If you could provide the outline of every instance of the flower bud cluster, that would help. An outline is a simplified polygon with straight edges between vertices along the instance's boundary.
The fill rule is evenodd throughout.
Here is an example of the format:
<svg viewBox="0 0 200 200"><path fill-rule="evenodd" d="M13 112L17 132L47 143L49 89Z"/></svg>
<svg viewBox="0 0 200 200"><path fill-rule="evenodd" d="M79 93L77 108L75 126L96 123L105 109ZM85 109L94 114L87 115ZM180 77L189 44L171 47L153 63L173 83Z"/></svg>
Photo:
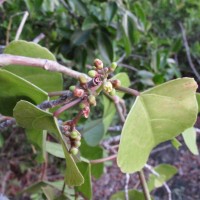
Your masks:
<svg viewBox="0 0 200 200"><path fill-rule="evenodd" d="M78 153L78 149L81 145L81 135L75 128L71 133L70 131L69 137L71 145L69 152L74 155L77 155Z"/></svg>

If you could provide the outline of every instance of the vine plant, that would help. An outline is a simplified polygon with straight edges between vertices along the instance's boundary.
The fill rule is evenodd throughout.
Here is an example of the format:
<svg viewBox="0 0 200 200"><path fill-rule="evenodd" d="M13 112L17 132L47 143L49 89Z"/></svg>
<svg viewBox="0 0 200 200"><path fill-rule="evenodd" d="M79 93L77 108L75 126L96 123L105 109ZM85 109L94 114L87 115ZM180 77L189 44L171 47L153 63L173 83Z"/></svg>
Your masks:
<svg viewBox="0 0 200 200"><path fill-rule="evenodd" d="M68 186L76 186L77 190L86 198L91 199L91 165L104 162L107 160L117 158L117 162L122 172L127 174L131 173L138 172L143 190L144 194L136 198L148 200L152 198L149 193L154 187L147 185L142 169L143 167L147 167L155 176L160 177L159 168L157 171L146 164L151 150L159 144L168 140L172 140L177 143L176 136L194 126L198 112L198 106L196 96L197 83L191 78L182 78L173 80L140 93L134 89L128 88L129 82L126 75L120 74L112 77L113 73L117 67L117 63L113 62L107 68L100 59L94 59L94 66L89 70L88 75L72 70L56 62L54 56L46 49L34 43L22 41L16 41L9 44L5 49L4 54L0 54L0 64L3 68L0 71L0 113L2 113L0 127L1 129L12 125L16 123L20 126L26 129L28 137L31 138L33 144L39 147L42 152L43 163L47 163L46 151L56 156L54 148L62 148L62 153L57 157L65 157L66 163L65 180L59 194L54 195L51 199L69 197ZM104 124L104 129L108 129L112 121L115 111L114 104L116 106L121 122L123 126L121 136L118 153L106 158L94 160L87 159L79 150L83 136L87 143L93 146L98 145L102 138L102 134L94 144L78 131L78 123L81 117L88 118L92 107L97 105L96 99L100 94L104 94L104 100L110 103L107 107ZM122 93L127 93L134 96L135 102L126 117L126 108L122 99ZM60 73L74 78L78 80L76 85L71 86L66 90L62 90L62 78ZM77 114L72 119L65 121L59 119L60 115L72 107L78 110ZM40 186L47 197L49 192L43 186L49 186L54 187L53 183L48 182L45 178L45 166L41 178ZM60 144L46 141L47 130ZM161 184L163 184L167 190L169 199L171 199L170 191L165 182L167 179L159 178ZM169 166L164 166L171 172L170 176L177 172L175 169ZM129 192L136 192L126 190L124 196L127 200L129 197ZM102 130L103 135L107 130ZM88 144L84 146L89 148Z"/></svg>

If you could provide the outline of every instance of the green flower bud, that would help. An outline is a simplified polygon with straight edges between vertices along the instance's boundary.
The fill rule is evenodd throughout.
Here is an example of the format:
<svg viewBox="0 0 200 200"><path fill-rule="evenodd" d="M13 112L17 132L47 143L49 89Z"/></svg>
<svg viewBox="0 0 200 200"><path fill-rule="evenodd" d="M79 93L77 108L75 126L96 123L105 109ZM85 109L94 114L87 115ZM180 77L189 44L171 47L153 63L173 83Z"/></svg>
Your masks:
<svg viewBox="0 0 200 200"><path fill-rule="evenodd" d="M103 62L99 59L95 59L94 62L94 66L98 69L102 69L103 67Z"/></svg>
<svg viewBox="0 0 200 200"><path fill-rule="evenodd" d="M89 95L88 98L89 103L94 106L96 106L96 99L94 95Z"/></svg>
<svg viewBox="0 0 200 200"><path fill-rule="evenodd" d="M77 148L81 146L81 142L79 141L75 141L74 144L75 148L76 146Z"/></svg>
<svg viewBox="0 0 200 200"><path fill-rule="evenodd" d="M75 140L77 141L81 141L81 137L82 136L78 135Z"/></svg>
<svg viewBox="0 0 200 200"><path fill-rule="evenodd" d="M88 75L92 78L96 77L98 73L96 73L98 72L94 70L90 70L89 72L88 70Z"/></svg>
<svg viewBox="0 0 200 200"><path fill-rule="evenodd" d="M110 67L112 70L113 71L116 69L117 65L117 63L116 62L112 62L111 65L111 67Z"/></svg>
<svg viewBox="0 0 200 200"><path fill-rule="evenodd" d="M85 103L80 103L79 106L82 110L83 109L86 107Z"/></svg>
<svg viewBox="0 0 200 200"><path fill-rule="evenodd" d="M109 93L112 97L113 96L116 94L116 90L113 88L111 92Z"/></svg>
<svg viewBox="0 0 200 200"><path fill-rule="evenodd" d="M78 153L78 148L74 147L73 146L70 150L70 153L74 155L77 155Z"/></svg>
<svg viewBox="0 0 200 200"><path fill-rule="evenodd" d="M79 136L79 132L75 130L70 133L70 137L73 139L75 139Z"/></svg>
<svg viewBox="0 0 200 200"><path fill-rule="evenodd" d="M76 88L77 87L73 85L69 87L69 90L73 92Z"/></svg>
<svg viewBox="0 0 200 200"><path fill-rule="evenodd" d="M106 82L103 84L103 88L106 92L110 93L112 91L113 87L111 83L112 82Z"/></svg>
<svg viewBox="0 0 200 200"><path fill-rule="evenodd" d="M87 78L85 74L81 74L79 77L79 79L80 83L85 84L87 83Z"/></svg>

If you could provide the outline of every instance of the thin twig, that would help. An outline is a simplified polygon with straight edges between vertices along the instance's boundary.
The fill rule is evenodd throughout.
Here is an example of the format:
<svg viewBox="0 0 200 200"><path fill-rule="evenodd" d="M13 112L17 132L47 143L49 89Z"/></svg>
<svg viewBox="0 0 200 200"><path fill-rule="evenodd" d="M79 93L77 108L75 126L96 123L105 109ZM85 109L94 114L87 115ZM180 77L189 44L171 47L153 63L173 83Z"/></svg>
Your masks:
<svg viewBox="0 0 200 200"><path fill-rule="evenodd" d="M141 185L143 190L143 194L144 194L146 200L151 200L151 198L148 188L144 174L143 170L139 171L138 173Z"/></svg>
<svg viewBox="0 0 200 200"><path fill-rule="evenodd" d="M53 113L54 117L58 117L61 113L70 108L81 102L83 100L80 98L78 98L72 101L60 108L56 111Z"/></svg>
<svg viewBox="0 0 200 200"><path fill-rule="evenodd" d="M7 54L0 54L0 66L5 66L14 64L15 65L31 66L34 67L41 68L48 71L59 72L67 75L77 79L83 73L78 72L68 68L67 67L60 64L55 61L45 59L35 58L31 58L22 56L18 56ZM88 77L89 81L90 80L92 79Z"/></svg>
<svg viewBox="0 0 200 200"><path fill-rule="evenodd" d="M125 200L129 200L128 186L129 184L130 178L130 174L126 173L126 177L125 186L124 191L125 189Z"/></svg>
<svg viewBox="0 0 200 200"><path fill-rule="evenodd" d="M136 72L140 71L134 67L123 63L119 63L118 66L120 67L124 67L131 70L135 72Z"/></svg>
<svg viewBox="0 0 200 200"><path fill-rule="evenodd" d="M103 163L104 162L116 159L117 155L118 154L113 154L115 155L112 155L108 157L100 159L92 160L90 160L90 163L93 164Z"/></svg>
<svg viewBox="0 0 200 200"><path fill-rule="evenodd" d="M155 171L152 166L151 166L147 164L145 164L145 168L146 168L153 174L158 177L160 177L160 174ZM171 191L169 187L165 181L163 184L163 185L165 188L167 192L168 196L168 200L172 200Z"/></svg>
<svg viewBox="0 0 200 200"><path fill-rule="evenodd" d="M18 28L15 38L15 40L18 40L20 36L23 29L25 23L27 19L29 14L28 11L25 11L22 19L19 27Z"/></svg>
<svg viewBox="0 0 200 200"><path fill-rule="evenodd" d="M140 92L136 90L133 89L120 86L116 88L116 90L126 93L130 94L134 96L139 96L140 94Z"/></svg>
<svg viewBox="0 0 200 200"><path fill-rule="evenodd" d="M38 36L33 39L34 44L35 43L38 43L43 39L45 38L45 34L44 33L40 33Z"/></svg>
<svg viewBox="0 0 200 200"><path fill-rule="evenodd" d="M190 50L187 39L186 35L185 30L182 23L179 23L179 27L180 25L183 41L184 47L185 47L187 58L190 66L193 72L199 81L200 81L200 75L196 69L192 61L191 54L190 55Z"/></svg>

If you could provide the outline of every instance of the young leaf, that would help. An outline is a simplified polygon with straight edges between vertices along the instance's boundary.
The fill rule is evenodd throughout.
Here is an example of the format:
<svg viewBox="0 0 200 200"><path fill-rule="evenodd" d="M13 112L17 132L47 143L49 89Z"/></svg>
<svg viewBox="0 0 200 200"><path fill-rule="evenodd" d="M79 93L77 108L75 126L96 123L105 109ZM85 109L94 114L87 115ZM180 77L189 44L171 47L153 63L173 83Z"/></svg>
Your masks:
<svg viewBox="0 0 200 200"><path fill-rule="evenodd" d="M151 151L154 147L162 142L172 139L188 128L194 125L197 115L197 106L196 95L197 83L191 78L184 78L173 80L153 88L142 93L136 100L128 115L123 128L119 148L117 160L119 166L124 173L132 173L141 170L146 162Z"/></svg>
<svg viewBox="0 0 200 200"><path fill-rule="evenodd" d="M184 141L189 150L195 155L199 155L198 146L197 148L196 139L196 132L194 128L192 127L187 129L182 133L182 134Z"/></svg>
<svg viewBox="0 0 200 200"><path fill-rule="evenodd" d="M136 190L129 190L128 193L129 199L132 200L132 199L135 200L145 200L145 198L143 193ZM127 199L125 197L125 193L124 191L120 191L116 193L111 196L110 200L123 200Z"/></svg>
<svg viewBox="0 0 200 200"><path fill-rule="evenodd" d="M22 78L12 73L5 70L0 69L0 113L4 115L11 116L13 115L13 109L17 102L22 99L27 100L33 103L38 104L42 102L43 101L47 100L47 93L42 90L41 89Z"/></svg>
<svg viewBox="0 0 200 200"><path fill-rule="evenodd" d="M154 189L162 186L164 182L165 182L172 178L178 171L174 166L167 164L162 164L157 166L154 168L154 172L155 171L160 175L159 177L153 174L150 174L149 179L147 184L148 184L149 191L152 191Z"/></svg>
<svg viewBox="0 0 200 200"><path fill-rule="evenodd" d="M52 91L57 91L62 90L62 84L63 86L62 79L62 75L59 73L54 73L38 68L25 66L17 65L10 65L3 68L23 78L37 86L45 91L49 92ZM45 48L37 44L32 42L28 42L21 40L17 41L12 42L5 48L4 53L7 54L17 55L22 56L35 58L39 58L52 60L56 60L53 54Z"/></svg>
<svg viewBox="0 0 200 200"><path fill-rule="evenodd" d="M103 59L106 63L110 63L112 62L114 58L114 54L113 43L107 34L102 31L99 31L98 34L97 41L99 50Z"/></svg>
<svg viewBox="0 0 200 200"><path fill-rule="evenodd" d="M180 147L181 146L183 145L175 138L174 138L171 140L171 144L178 150Z"/></svg>
<svg viewBox="0 0 200 200"><path fill-rule="evenodd" d="M65 142L63 138L62 134L59 129L56 118L54 118L52 114L48 112L42 110L38 108L29 102L25 101L22 100L17 103L14 109L14 116L16 120L19 125L25 128L32 128L38 130L47 130L53 133L59 140L62 146L65 155L66 163L66 167L65 178L66 184L70 185L71 186L77 186L82 184L84 180L73 159L73 158L69 152Z"/></svg>
<svg viewBox="0 0 200 200"><path fill-rule="evenodd" d="M84 178L84 184L82 184L82 185L78 187L78 191L80 191L86 199L92 199L92 193L91 178L91 167L90 163L85 162L81 161L83 162L79 162L77 165Z"/></svg>

